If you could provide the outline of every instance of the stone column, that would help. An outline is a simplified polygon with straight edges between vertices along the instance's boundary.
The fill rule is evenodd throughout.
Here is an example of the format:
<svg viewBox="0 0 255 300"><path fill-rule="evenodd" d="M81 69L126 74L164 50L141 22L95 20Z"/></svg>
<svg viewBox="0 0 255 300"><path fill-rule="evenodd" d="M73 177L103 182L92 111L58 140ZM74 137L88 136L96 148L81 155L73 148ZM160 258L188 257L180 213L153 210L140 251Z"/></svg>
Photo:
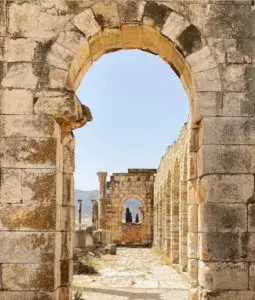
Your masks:
<svg viewBox="0 0 255 300"><path fill-rule="evenodd" d="M187 235L188 231L187 210L187 180L181 181L180 198L181 196L180 203L180 217L179 221L180 227L179 233L180 231L180 265L182 270L185 271L187 267L187 260L188 262L187 253Z"/></svg>
<svg viewBox="0 0 255 300"><path fill-rule="evenodd" d="M98 202L95 200L91 200L92 204L92 219L93 229L96 230L98 229Z"/></svg>
<svg viewBox="0 0 255 300"><path fill-rule="evenodd" d="M99 172L97 173L99 180L99 219L99 227L102 229L106 228L105 227L106 208L106 184L107 172Z"/></svg>

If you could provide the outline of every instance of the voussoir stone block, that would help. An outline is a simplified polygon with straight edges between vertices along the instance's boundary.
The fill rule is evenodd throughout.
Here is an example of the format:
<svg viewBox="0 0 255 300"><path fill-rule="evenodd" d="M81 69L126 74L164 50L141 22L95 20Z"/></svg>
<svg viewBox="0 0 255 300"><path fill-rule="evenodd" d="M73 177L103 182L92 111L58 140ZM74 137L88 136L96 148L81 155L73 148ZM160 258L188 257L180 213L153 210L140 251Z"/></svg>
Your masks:
<svg viewBox="0 0 255 300"><path fill-rule="evenodd" d="M76 15L72 22L80 31L84 33L87 38L88 38L97 33L102 29L96 20L95 17L91 8L87 8L89 9L86 9L82 12L80 14Z"/></svg>
<svg viewBox="0 0 255 300"><path fill-rule="evenodd" d="M56 42L61 45L68 49L74 53L77 53L77 51L83 44L87 42L86 36L79 31L78 31L76 27L70 29L60 33Z"/></svg>
<svg viewBox="0 0 255 300"><path fill-rule="evenodd" d="M5 89L7 90L1 90L0 93L0 101L1 99L0 110L1 114L13 114L17 115L32 114L33 112L33 99L32 92L27 90L15 89L10 89L12 90Z"/></svg>
<svg viewBox="0 0 255 300"><path fill-rule="evenodd" d="M120 26L119 13L118 15L117 3L109 0L105 0L107 1L99 1L95 3L92 7L95 17L96 20L99 25L104 28L107 27L118 27Z"/></svg>
<svg viewBox="0 0 255 300"><path fill-rule="evenodd" d="M60 44L56 43L54 43L51 48L47 56L47 64L56 68L68 70L73 58L74 54L73 52Z"/></svg>
<svg viewBox="0 0 255 300"><path fill-rule="evenodd" d="M125 25L122 27L122 31L123 47L126 49L130 49L141 48L142 42L142 28L139 26L135 25L131 26L127 25Z"/></svg>
<svg viewBox="0 0 255 300"><path fill-rule="evenodd" d="M158 2L147 1L144 8L143 19L143 24L149 26L153 27L159 30L162 29L162 28L168 17L172 11L170 8Z"/></svg>
<svg viewBox="0 0 255 300"><path fill-rule="evenodd" d="M247 229L247 208L245 204L234 204L212 203L207 203L205 204L199 204L198 219L198 228L199 232L245 232Z"/></svg>
<svg viewBox="0 0 255 300"><path fill-rule="evenodd" d="M221 263L215 262L205 262L199 261L199 283L203 288L213 290L244 290L248 290L248 267L247 263L237 262L238 263L224 262L226 263L220 262Z"/></svg>
<svg viewBox="0 0 255 300"><path fill-rule="evenodd" d="M167 36L167 37L173 41L175 41L180 35L189 25L190 24L185 18L178 14L173 11L174 12L171 12L169 16L166 20L164 24L162 29L162 33Z"/></svg>
<svg viewBox="0 0 255 300"><path fill-rule="evenodd" d="M136 23L140 21L142 17L144 10L144 9L146 2L144 1L119 1L117 2L118 6L118 10L121 23Z"/></svg>
<svg viewBox="0 0 255 300"><path fill-rule="evenodd" d="M110 28L104 30L101 37L102 39L103 46L106 52L110 51L113 49L121 49L123 44L122 43L122 31L119 29L114 28Z"/></svg>

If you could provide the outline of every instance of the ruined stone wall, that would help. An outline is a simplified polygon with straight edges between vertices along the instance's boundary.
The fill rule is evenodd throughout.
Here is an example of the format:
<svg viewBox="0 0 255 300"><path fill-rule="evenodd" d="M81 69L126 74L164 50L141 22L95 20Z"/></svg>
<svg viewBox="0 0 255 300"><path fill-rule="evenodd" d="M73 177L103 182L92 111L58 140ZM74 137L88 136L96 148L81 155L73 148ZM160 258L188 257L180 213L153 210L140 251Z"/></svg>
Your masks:
<svg viewBox="0 0 255 300"><path fill-rule="evenodd" d="M0 212L0 299L45 299L49 300L70 299L71 295L74 204L73 199L74 143L72 130L82 126L91 119L89 109L81 104L75 93L84 75L94 62L106 53L122 49L140 49L158 55L170 65L180 79L189 97L191 126L187 154L188 203L189 219L188 267L190 287L190 299L208 300L253 299L255 292L255 270L254 241L255 231L254 184L255 152L254 117L255 113L254 96L254 29L255 9L253 0L175 0L153 1L109 0L101 1L89 0L15 1L1 0L0 5L0 162L1 171ZM185 189L180 191L178 184L181 165L177 163L171 176L171 193L173 224L171 228L177 240L167 248L176 253L175 260L180 260L175 249L180 240L177 231L178 200ZM162 213L165 208L170 209L162 187L155 195L161 200L157 202L159 228L169 221ZM161 116L155 116L154 123Z"/></svg>
<svg viewBox="0 0 255 300"><path fill-rule="evenodd" d="M190 128L190 123L187 123L182 129L178 140L168 147L164 155L161 160L155 179L154 198L154 245L160 248L169 255L173 263L178 264L185 270L187 267L188 258L187 253L187 232L188 234L187 222L187 151Z"/></svg>
<svg viewBox="0 0 255 300"><path fill-rule="evenodd" d="M131 223L133 224L122 224L122 243L125 244L135 244L140 245L144 242L142 241L145 240L143 235L147 232L144 232L141 224L135 224Z"/></svg>
<svg viewBox="0 0 255 300"><path fill-rule="evenodd" d="M153 212L154 183L154 175L157 170L151 169L129 169L127 173L114 173L111 177L109 185L109 194L106 200L106 207L105 218L106 222L105 229L111 232L112 241L118 244L122 244L127 239L124 235L129 231L123 230L122 221L123 205L125 201L131 198L137 199L142 203L143 213L143 217L141 225L141 237L140 244L152 244Z"/></svg>

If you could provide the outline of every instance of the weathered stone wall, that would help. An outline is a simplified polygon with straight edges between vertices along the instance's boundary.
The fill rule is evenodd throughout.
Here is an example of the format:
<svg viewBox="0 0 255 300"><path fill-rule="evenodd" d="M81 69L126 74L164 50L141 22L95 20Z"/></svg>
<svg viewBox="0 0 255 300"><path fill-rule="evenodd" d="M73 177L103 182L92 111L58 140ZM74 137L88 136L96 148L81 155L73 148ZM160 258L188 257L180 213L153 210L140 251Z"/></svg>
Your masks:
<svg viewBox="0 0 255 300"><path fill-rule="evenodd" d="M0 146L1 152L0 251L0 299L70 299L71 295L74 204L73 199L74 145L72 131L92 119L89 110L81 104L75 93L84 75L94 61L107 52L122 49L140 49L160 55L174 70L182 82L190 100L190 129L187 153L187 164L189 227L188 263L190 282L190 299L210 300L253 299L255 294L254 221L254 171L255 167L254 104L254 0L201 0L132 1L128 0L108 1L81 0L21 1L1 0L0 5ZM180 193L178 185L180 165L176 164L173 179L171 198L176 208ZM161 227L166 218L162 219L163 200L158 202L158 219ZM159 189L157 197L164 199L163 190ZM175 208L171 215L177 220ZM177 239L177 229L172 227ZM176 250L176 243L169 248Z"/></svg>
<svg viewBox="0 0 255 300"><path fill-rule="evenodd" d="M142 203L143 211L143 219L141 225L142 238L140 242L142 244L152 244L153 226L153 209L154 187L155 169L129 169L127 173L113 173L110 181L108 184L109 194L102 199L100 197L100 202L105 203L106 208L104 214L100 215L100 219L104 219L104 227L111 235L111 241L118 244L122 244L127 239L125 235L127 231L123 230L122 221L123 205L125 201L131 198L134 198L138 200ZM101 187L106 188L106 184L99 183ZM100 195L106 195L106 192L100 192ZM102 172L98 173L102 175Z"/></svg>
<svg viewBox="0 0 255 300"><path fill-rule="evenodd" d="M125 244L135 244L139 245L143 244L144 239L145 240L143 236L144 234L143 229L141 224L136 224L130 223L132 224L122 224L122 243Z"/></svg>
<svg viewBox="0 0 255 300"><path fill-rule="evenodd" d="M187 248L188 221L187 218L187 157L188 141L190 129L190 122L183 127L178 140L173 145L169 146L161 160L155 180L155 186L154 193L155 197L154 206L154 245L160 248L168 254L173 264L179 264L182 270L186 270L188 261Z"/></svg>

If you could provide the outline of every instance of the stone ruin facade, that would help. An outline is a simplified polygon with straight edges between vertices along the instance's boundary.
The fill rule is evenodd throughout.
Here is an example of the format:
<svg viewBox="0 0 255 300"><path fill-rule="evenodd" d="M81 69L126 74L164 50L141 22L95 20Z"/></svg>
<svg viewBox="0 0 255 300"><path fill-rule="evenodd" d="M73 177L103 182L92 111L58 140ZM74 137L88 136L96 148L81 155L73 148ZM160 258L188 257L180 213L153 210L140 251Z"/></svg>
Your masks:
<svg viewBox="0 0 255 300"><path fill-rule="evenodd" d="M185 203L183 160L173 155L174 147L169 149L161 163L156 180L155 201L157 215L155 242L171 254L173 262L188 267L188 276L190 284L189 300L253 300L255 295L255 213L254 180L255 165L254 104L254 26L255 12L253 0L181 0L144 1L136 0L99 1L89 0L15 1L1 0L0 5L0 115L1 171L0 214L0 299L47 300L71 299L71 289L73 266L74 196L73 174L74 170L74 137L72 131L84 125L92 119L89 109L80 102L75 93L84 75L94 62L106 53L123 49L140 49L158 55L170 65L182 82L190 101L190 124L187 128L187 198L188 224L187 263L185 245L182 240L185 209L180 209ZM162 214L164 206L168 206L168 216ZM174 163L167 162L166 156Z"/></svg>
<svg viewBox="0 0 255 300"><path fill-rule="evenodd" d="M178 265L182 271L186 271L188 262L187 241L188 243L188 213L187 190L187 161L188 157L187 148L189 128L190 124L185 124L177 141L172 145L167 148L167 150L161 160L155 180L154 199L154 245L159 248L168 255L172 263Z"/></svg>
<svg viewBox="0 0 255 300"><path fill-rule="evenodd" d="M98 172L99 182L99 201L100 207L99 220L100 228L106 230L110 239L108 243L125 244L130 244L151 245L153 238L153 210L154 188L154 181L156 170L154 169L128 169L128 173L113 173L108 183L106 180L107 176L106 172ZM143 218L141 224L126 224L122 222L123 206L126 200L131 199L132 198L139 200L142 204Z"/></svg>

